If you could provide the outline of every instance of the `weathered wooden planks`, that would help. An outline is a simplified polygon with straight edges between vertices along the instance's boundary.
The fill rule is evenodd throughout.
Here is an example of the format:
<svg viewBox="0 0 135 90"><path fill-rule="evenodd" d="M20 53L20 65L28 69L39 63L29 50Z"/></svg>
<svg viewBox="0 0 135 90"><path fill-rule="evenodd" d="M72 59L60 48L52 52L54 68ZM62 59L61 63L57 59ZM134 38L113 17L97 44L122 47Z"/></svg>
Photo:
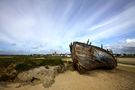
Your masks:
<svg viewBox="0 0 135 90"><path fill-rule="evenodd" d="M102 68L111 69L115 68L117 65L117 61L113 55L108 51L105 50L105 49L95 46L91 45L91 44L89 45L84 43L78 42L73 42L73 45L71 42L70 47L70 49L73 62L73 67L80 72L83 72L98 68Z"/></svg>

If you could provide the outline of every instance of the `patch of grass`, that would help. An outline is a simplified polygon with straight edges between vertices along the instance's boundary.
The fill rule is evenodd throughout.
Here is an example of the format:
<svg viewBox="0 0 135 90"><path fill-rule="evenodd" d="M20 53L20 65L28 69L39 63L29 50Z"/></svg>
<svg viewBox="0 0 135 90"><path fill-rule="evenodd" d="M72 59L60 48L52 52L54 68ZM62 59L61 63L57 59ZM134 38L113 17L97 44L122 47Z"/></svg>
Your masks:
<svg viewBox="0 0 135 90"><path fill-rule="evenodd" d="M17 64L15 68L18 72L25 71L23 70L28 70L30 67L29 68L28 64L24 63L19 63L21 64Z"/></svg>
<svg viewBox="0 0 135 90"><path fill-rule="evenodd" d="M13 59L8 58L4 59L6 58L1 58L0 61L0 67L8 67L10 64L15 62L15 60Z"/></svg>
<svg viewBox="0 0 135 90"><path fill-rule="evenodd" d="M63 65L63 61L59 58L50 58L43 60L40 64L40 66L50 65L51 66L59 65Z"/></svg>
<svg viewBox="0 0 135 90"><path fill-rule="evenodd" d="M59 65L63 65L62 57L58 56L42 56L45 58L41 59L35 59L38 58L42 58L40 57L36 57L36 58L32 56L12 56L12 58L3 58L5 57L1 58L0 59L0 68L3 67L1 68L6 68L11 64L16 64L16 65L15 69L20 72L21 71L28 70L32 68L36 68L35 67L48 65L52 66Z"/></svg>
<svg viewBox="0 0 135 90"><path fill-rule="evenodd" d="M20 72L26 70L30 70L28 69L34 68L40 66L46 66L47 65L52 66L59 65L63 65L63 63L61 59L54 59L50 58L52 59L43 59L45 60L41 59L43 60L38 60L38 62L34 61L36 60L30 60L22 62L24 63L17 64L15 69Z"/></svg>

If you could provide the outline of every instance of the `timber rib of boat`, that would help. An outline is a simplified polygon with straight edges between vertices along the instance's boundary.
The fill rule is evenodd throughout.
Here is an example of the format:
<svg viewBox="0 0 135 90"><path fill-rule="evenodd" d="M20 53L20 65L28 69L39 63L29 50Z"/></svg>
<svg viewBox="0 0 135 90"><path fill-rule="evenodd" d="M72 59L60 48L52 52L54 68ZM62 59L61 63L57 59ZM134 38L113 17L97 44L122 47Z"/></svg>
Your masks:
<svg viewBox="0 0 135 90"><path fill-rule="evenodd" d="M117 61L113 55L108 51L104 49L101 47L102 48L93 45L79 42L73 42L73 45L71 42L70 47L71 56L73 61L73 67L80 72L83 72L98 68L102 68L111 69L115 68L117 65Z"/></svg>

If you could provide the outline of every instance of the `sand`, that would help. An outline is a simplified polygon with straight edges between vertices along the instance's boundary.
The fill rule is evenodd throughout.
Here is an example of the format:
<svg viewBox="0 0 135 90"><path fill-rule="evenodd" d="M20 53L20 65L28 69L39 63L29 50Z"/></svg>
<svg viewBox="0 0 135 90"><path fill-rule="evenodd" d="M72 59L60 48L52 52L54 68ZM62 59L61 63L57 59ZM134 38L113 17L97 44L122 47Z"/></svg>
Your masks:
<svg viewBox="0 0 135 90"><path fill-rule="evenodd" d="M117 59L119 63L128 64L135 65L135 58L127 58L123 57L125 58L117 58Z"/></svg>
<svg viewBox="0 0 135 90"><path fill-rule="evenodd" d="M121 64L119 64L117 68L112 70L94 70L87 73L88 74L81 75L76 71L67 71L64 73L58 75L55 79L55 83L49 88L45 88L40 84L32 86L33 85L28 85L22 86L18 88L19 83L6 84L0 85L0 90L135 90L135 67L125 65Z"/></svg>

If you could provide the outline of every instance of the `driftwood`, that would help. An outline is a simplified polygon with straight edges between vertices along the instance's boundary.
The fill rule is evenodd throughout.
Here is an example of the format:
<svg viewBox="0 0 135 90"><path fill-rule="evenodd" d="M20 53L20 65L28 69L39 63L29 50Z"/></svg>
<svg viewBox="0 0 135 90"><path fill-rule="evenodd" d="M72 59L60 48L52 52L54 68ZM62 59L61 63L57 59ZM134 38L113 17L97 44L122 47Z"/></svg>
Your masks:
<svg viewBox="0 0 135 90"><path fill-rule="evenodd" d="M112 69L116 67L117 65L117 61L113 55L107 50L103 49L103 45L101 45L101 48L90 44L88 44L89 42L88 40L87 44L85 43L77 42L73 42L73 45L71 42L70 47L70 49L73 62L73 67L80 72L83 72L98 68Z"/></svg>

